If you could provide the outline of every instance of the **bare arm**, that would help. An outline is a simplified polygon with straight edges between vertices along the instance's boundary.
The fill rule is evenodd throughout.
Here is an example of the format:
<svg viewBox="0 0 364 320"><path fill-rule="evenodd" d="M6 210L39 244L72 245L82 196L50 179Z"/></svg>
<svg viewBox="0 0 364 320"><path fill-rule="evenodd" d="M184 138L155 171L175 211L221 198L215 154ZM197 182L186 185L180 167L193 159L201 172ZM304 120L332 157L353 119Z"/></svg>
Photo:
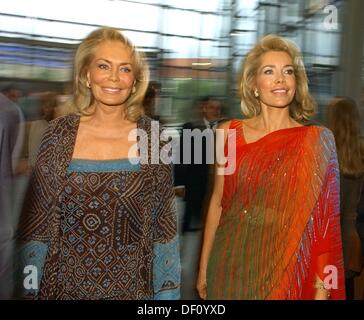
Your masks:
<svg viewBox="0 0 364 320"><path fill-rule="evenodd" d="M217 174L218 164L215 164L215 174L213 190L209 205L208 210L204 232L202 249L200 258L199 271L197 283L197 288L199 295L202 299L206 299L207 295L207 287L206 278L207 266L210 254L214 241L216 231L219 224L222 209L221 202L223 193L224 183L224 175ZM224 129L224 141L226 141L227 131L230 125L230 122L227 122L220 125L217 129ZM216 146L216 152L220 154L224 152L224 146Z"/></svg>

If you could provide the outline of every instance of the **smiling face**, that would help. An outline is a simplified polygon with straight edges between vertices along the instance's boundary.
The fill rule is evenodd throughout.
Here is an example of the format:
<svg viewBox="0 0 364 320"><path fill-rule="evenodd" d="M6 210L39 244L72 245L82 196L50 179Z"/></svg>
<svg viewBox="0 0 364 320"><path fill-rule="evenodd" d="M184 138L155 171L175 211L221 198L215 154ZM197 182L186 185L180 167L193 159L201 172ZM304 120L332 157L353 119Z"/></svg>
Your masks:
<svg viewBox="0 0 364 320"><path fill-rule="evenodd" d="M261 106L279 108L284 108L290 105L295 95L296 87L296 81L292 58L290 57L288 53L281 51L270 51L265 53L261 57L261 62L256 74L256 88L258 92Z"/></svg>
<svg viewBox="0 0 364 320"><path fill-rule="evenodd" d="M102 106L123 106L131 94L135 79L131 56L128 48L118 41L107 41L100 43L93 53L93 58L91 62L87 73L87 77L94 100L95 107Z"/></svg>

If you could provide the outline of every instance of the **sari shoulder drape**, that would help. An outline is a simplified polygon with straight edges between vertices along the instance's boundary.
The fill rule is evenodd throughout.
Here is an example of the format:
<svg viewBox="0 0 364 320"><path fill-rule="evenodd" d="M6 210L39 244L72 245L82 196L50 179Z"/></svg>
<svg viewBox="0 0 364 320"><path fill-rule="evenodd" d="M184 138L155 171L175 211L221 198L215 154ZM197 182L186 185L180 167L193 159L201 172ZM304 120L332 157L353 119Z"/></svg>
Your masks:
<svg viewBox="0 0 364 320"><path fill-rule="evenodd" d="M222 205L223 209L208 267L208 287L209 298L224 299L296 299L313 298L314 290L314 279L316 274L323 280L328 266L335 266L337 271L338 289L331 288L333 298L342 298L343 289L342 274L341 241L339 223L337 165L335 145L331 132L326 128L314 126L305 126L275 131L252 143L245 143L241 121L232 121L229 129L236 130L236 170L234 174L225 176L224 188Z"/></svg>

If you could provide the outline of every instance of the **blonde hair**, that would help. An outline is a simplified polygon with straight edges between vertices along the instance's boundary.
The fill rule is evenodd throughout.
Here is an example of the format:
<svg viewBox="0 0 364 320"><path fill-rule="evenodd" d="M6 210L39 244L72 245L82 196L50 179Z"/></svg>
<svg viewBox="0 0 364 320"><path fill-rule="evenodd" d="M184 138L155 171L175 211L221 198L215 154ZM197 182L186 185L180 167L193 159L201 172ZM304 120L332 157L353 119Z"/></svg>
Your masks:
<svg viewBox="0 0 364 320"><path fill-rule="evenodd" d="M86 111L93 102L93 97L91 92L87 85L87 76L88 68L93 58L94 51L97 46L106 41L116 41L121 43L127 47L131 55L133 70L136 82L135 85L135 92L133 92L125 103L126 118L131 121L136 122L143 113L142 101L148 86L149 78L149 69L145 60L145 56L142 52L138 51L128 38L117 29L108 27L102 27L90 33L80 44L76 52L74 60L73 83L73 97L70 101L69 107L67 106L68 112L73 112L83 115L88 114Z"/></svg>
<svg viewBox="0 0 364 320"><path fill-rule="evenodd" d="M286 52L292 58L296 82L296 91L295 96L289 108L290 116L297 121L307 120L315 113L316 103L309 92L308 85L308 81L303 62L300 50L294 43L276 35L268 35L261 39L248 53L243 63L240 75L238 81L238 85L239 95L241 99L241 107L243 114L249 118L259 115L261 112L260 100L255 97L254 92L256 75L261 63L261 56L265 53L271 51Z"/></svg>
<svg viewBox="0 0 364 320"><path fill-rule="evenodd" d="M339 163L341 173L345 176L357 178L364 174L364 156L363 147L360 140L360 115L356 104L353 99L346 97L335 97L328 106L328 124L333 133L335 138Z"/></svg>

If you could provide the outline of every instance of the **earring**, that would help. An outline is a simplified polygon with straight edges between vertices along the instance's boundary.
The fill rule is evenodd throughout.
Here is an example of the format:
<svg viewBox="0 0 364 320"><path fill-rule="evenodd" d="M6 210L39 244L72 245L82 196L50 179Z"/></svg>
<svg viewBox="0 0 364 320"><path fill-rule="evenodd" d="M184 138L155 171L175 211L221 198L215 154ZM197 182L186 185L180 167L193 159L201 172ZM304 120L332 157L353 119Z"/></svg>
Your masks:
<svg viewBox="0 0 364 320"><path fill-rule="evenodd" d="M89 89L91 86L90 87L90 83L87 79L86 85Z"/></svg>
<svg viewBox="0 0 364 320"><path fill-rule="evenodd" d="M132 89L132 93L133 95L136 91L136 89L135 84Z"/></svg>
<svg viewBox="0 0 364 320"><path fill-rule="evenodd" d="M259 97L259 93L257 89L255 89L254 91L254 95L257 99Z"/></svg>

